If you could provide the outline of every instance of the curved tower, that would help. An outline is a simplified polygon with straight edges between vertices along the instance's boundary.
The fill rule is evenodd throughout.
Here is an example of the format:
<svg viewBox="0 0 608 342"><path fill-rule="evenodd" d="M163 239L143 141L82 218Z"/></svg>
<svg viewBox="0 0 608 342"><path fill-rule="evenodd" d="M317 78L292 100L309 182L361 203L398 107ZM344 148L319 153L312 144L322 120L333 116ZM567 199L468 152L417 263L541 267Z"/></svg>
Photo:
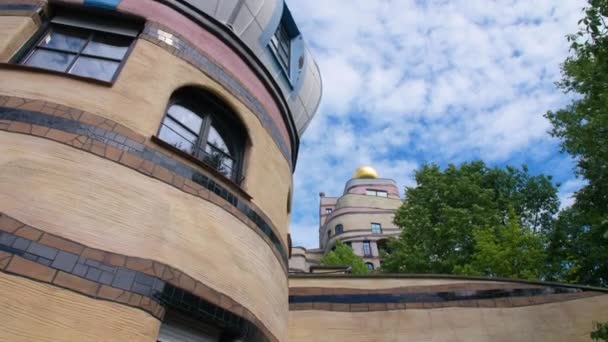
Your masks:
<svg viewBox="0 0 608 342"><path fill-rule="evenodd" d="M376 170L369 166L362 166L355 171L352 178L345 185L343 193L340 197L327 197L324 193L320 193L319 218L320 222L319 233L319 249L313 249L307 250L302 247L293 247L290 262L292 271L308 271L311 266L317 266L321 257L333 249L337 241L341 241L351 247L355 253L363 258L370 270L378 268L381 262L381 250L385 248L388 237L398 237L400 230L393 222L394 212L402 204L396 182L391 179L379 178Z"/></svg>
<svg viewBox="0 0 608 342"><path fill-rule="evenodd" d="M288 228L292 180L300 137L317 109L321 92L320 75L284 0L49 0L8 0L0 2L0 304L0 340L23 341L179 341L286 340L288 303L287 264L290 246Z"/></svg>

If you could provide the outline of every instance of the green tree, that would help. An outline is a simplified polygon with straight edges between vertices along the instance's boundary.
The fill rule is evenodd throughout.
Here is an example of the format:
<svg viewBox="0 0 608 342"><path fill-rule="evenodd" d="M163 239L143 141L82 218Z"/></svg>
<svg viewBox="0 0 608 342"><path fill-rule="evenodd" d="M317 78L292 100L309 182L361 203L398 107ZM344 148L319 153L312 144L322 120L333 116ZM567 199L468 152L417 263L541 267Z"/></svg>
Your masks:
<svg viewBox="0 0 608 342"><path fill-rule="evenodd" d="M424 165L415 175L417 186L405 188L405 201L397 211L393 221L403 229L399 238L389 242L391 253L383 261L383 271L392 272L425 273L452 273L473 262L477 244L482 237L485 230L493 230L508 223L509 211L514 211L514 217L519 217L518 223L521 230L534 234L553 231L553 218L559 207L556 187L551 183L551 178L543 175L531 176L525 166L519 169L514 167L488 168L481 160L456 166L450 164L442 171L436 164Z"/></svg>
<svg viewBox="0 0 608 342"><path fill-rule="evenodd" d="M351 266L353 274L368 274L369 272L367 266L361 257L357 256L350 247L340 241L337 241L334 249L324 256L320 261L321 265L330 266Z"/></svg>
<svg viewBox="0 0 608 342"><path fill-rule="evenodd" d="M574 100L563 109L545 114L553 126L551 134L561 139L562 149L577 158L577 174L587 180L588 184L576 193L576 201L572 209L560 215L562 230L556 232L557 236L551 238L554 244L551 248L560 249L555 243L561 243L565 240L573 242L568 244L573 250L561 248L564 255L571 258L573 270L567 270L565 280L604 286L608 285L608 268L605 264L608 259L608 240L605 236L608 229L608 77L608 28L606 21L608 14L608 0L588 0L588 6L584 10L584 16L579 22L581 28L578 32L567 37L570 44L572 55L566 59L562 66L562 80L557 84L564 92L573 94ZM586 255L579 253L580 248L574 244L582 241L587 249Z"/></svg>
<svg viewBox="0 0 608 342"><path fill-rule="evenodd" d="M590 337L595 341L604 341L608 342L608 322L600 323L598 322L594 322L594 331L591 332Z"/></svg>
<svg viewBox="0 0 608 342"><path fill-rule="evenodd" d="M510 277L522 279L540 279L545 263L545 253L542 236L527 229L522 229L520 220L511 209L506 224L499 224L489 229L482 229L473 231L475 250L472 256L472 261L466 265L454 267L456 273L497 277Z"/></svg>

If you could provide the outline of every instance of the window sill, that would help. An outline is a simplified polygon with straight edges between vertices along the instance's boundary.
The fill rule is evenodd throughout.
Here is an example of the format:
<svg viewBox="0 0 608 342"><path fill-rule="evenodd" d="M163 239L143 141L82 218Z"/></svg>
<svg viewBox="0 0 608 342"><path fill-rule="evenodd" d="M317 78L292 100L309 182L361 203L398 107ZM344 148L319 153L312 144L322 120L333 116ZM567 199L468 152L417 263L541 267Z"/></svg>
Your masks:
<svg viewBox="0 0 608 342"><path fill-rule="evenodd" d="M213 176L214 180L225 186L230 190L236 193L243 198L248 201L252 200L252 196L245 192L240 185L235 182L204 162L181 150L164 141L156 136L152 136L151 141L157 145L175 154L180 157L185 159L191 162Z"/></svg>
<svg viewBox="0 0 608 342"><path fill-rule="evenodd" d="M38 67L31 66L27 65L10 63L0 63L0 70L13 70L46 74L64 77L76 80L99 85L109 87L113 86L114 82L110 82L88 77L81 76Z"/></svg>

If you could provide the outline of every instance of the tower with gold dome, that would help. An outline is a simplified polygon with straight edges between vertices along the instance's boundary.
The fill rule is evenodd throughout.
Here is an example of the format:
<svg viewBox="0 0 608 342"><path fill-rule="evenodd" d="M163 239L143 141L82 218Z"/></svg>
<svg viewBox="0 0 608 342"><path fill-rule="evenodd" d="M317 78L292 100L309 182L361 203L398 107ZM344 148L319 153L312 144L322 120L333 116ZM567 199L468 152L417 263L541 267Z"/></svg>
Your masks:
<svg viewBox="0 0 608 342"><path fill-rule="evenodd" d="M310 268L318 265L321 258L335 247L337 241L341 241L351 247L355 253L363 258L370 270L377 269L381 265L380 251L386 248L387 238L399 236L399 229L393 222L394 212L402 204L396 182L392 179L380 178L374 168L370 166L362 166L355 170L352 178L346 182L343 194L338 197L329 197L320 192L319 217L319 249L306 249L302 247L293 247L290 262L290 271L309 272Z"/></svg>

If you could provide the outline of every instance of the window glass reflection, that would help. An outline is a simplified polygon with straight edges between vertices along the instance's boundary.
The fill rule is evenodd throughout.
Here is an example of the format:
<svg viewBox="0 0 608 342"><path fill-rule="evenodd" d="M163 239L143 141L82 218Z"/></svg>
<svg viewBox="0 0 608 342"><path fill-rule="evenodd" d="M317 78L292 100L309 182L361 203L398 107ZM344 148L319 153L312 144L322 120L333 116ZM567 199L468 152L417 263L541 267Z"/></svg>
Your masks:
<svg viewBox="0 0 608 342"><path fill-rule="evenodd" d="M130 38L114 35L109 35L95 34L91 40L83 51L83 54L106 57L119 60L123 58L126 53L131 42Z"/></svg>
<svg viewBox="0 0 608 342"><path fill-rule="evenodd" d="M194 150L194 144L186 139L171 128L164 124L161 128L159 135L159 138L177 148L187 153L192 154Z"/></svg>
<svg viewBox="0 0 608 342"><path fill-rule="evenodd" d="M42 40L38 46L73 52L79 52L88 40L88 33L82 30L71 28L70 29L56 25Z"/></svg>
<svg viewBox="0 0 608 342"><path fill-rule="evenodd" d="M111 81L113 76L115 72L119 66L118 62L102 60L94 58L80 56L73 67L70 73L82 76L94 78L106 81Z"/></svg>
<svg viewBox="0 0 608 342"><path fill-rule="evenodd" d="M230 155L230 153L227 144L213 125L211 125L208 137L208 143L212 144L214 147L220 150L229 155Z"/></svg>
<svg viewBox="0 0 608 342"><path fill-rule="evenodd" d="M30 56L26 63L28 65L42 68L64 72L70 65L75 57L75 55L59 52L44 50L37 50Z"/></svg>
<svg viewBox="0 0 608 342"><path fill-rule="evenodd" d="M175 104L170 106L167 112L172 118L176 120L189 129L193 132L199 133L202 125L202 118L188 109L180 105Z"/></svg>

